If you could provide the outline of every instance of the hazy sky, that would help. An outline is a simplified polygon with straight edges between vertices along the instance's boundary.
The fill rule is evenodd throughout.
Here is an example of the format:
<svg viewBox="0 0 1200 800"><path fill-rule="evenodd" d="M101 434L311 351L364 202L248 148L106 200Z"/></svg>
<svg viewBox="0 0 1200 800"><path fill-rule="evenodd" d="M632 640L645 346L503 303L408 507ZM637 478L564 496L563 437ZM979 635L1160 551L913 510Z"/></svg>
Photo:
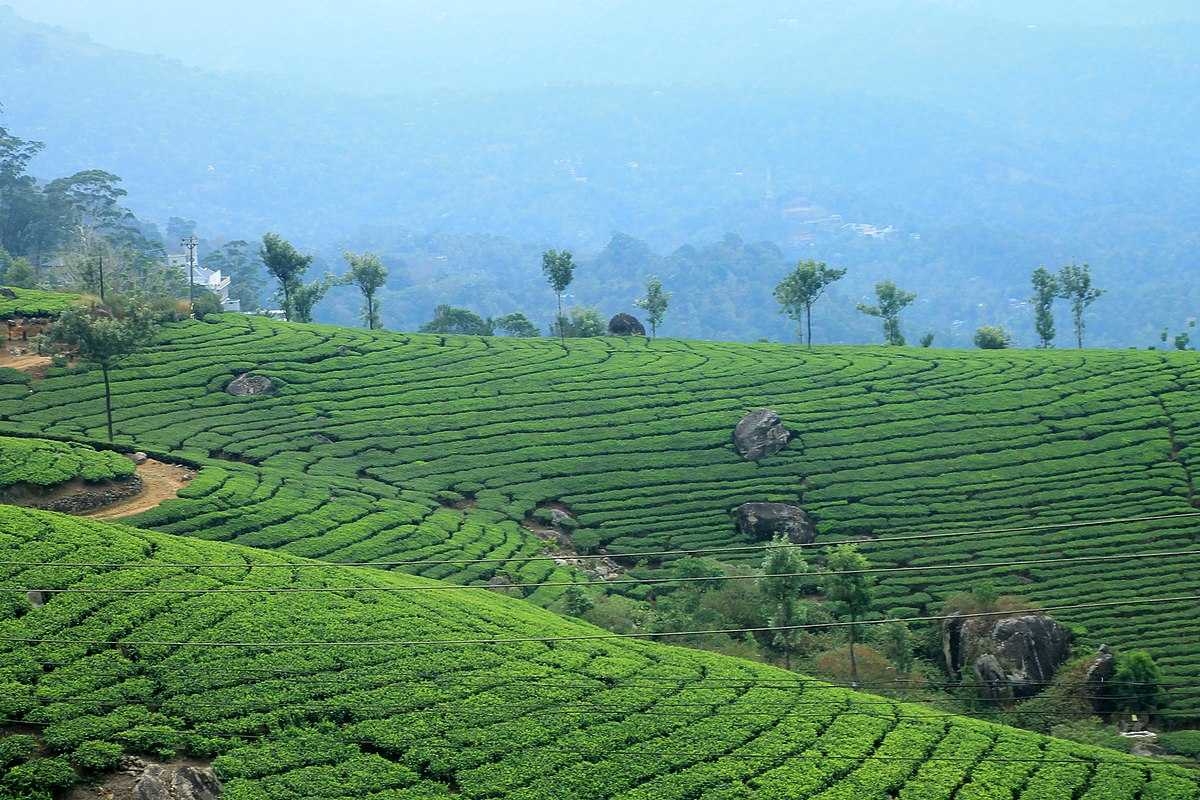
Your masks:
<svg viewBox="0 0 1200 800"><path fill-rule="evenodd" d="M643 53L638 64L648 82L686 80L689 50L739 46L738 33L782 28L834 39L862 33L867 40L887 41L883 26L923 23L934 11L1001 17L1022 27L1043 25L1074 27L1163 23L1179 20L1200 21L1200 4L1190 0L895 0L859 0L850 4L826 0L454 0L206 0L202 3L178 0L4 0L24 17L84 32L101 44L173 57L187 64L215 69L273 73L350 89L379 90L434 83L463 86L531 84L555 80L627 80L619 70L626 47Z"/></svg>

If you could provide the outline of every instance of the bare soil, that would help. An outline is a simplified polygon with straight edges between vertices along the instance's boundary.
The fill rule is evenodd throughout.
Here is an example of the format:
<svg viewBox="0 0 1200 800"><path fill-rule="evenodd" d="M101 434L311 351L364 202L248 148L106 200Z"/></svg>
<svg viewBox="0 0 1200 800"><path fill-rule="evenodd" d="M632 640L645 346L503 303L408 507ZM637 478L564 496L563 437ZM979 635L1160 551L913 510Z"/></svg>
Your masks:
<svg viewBox="0 0 1200 800"><path fill-rule="evenodd" d="M35 379L41 379L45 377L47 370L51 364L51 358L47 356L41 356L29 353L30 354L15 355L9 351L9 346L0 347L0 367L6 367L25 372Z"/></svg>
<svg viewBox="0 0 1200 800"><path fill-rule="evenodd" d="M148 459L137 467L137 474L143 482L143 490L138 495L83 515L92 519L110 520L134 515L155 508L164 501L176 497L179 491L194 478L194 471L187 467Z"/></svg>

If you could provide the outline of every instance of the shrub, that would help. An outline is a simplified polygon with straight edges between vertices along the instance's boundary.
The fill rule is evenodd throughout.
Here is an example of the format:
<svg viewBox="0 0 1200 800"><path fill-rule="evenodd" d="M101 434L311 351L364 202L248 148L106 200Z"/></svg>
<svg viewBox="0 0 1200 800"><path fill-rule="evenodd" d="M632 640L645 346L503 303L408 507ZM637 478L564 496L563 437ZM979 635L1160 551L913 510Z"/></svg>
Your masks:
<svg viewBox="0 0 1200 800"><path fill-rule="evenodd" d="M1012 345L1011 335L1003 328L996 326L981 326L974 335L974 344L981 349L1005 349Z"/></svg>
<svg viewBox="0 0 1200 800"><path fill-rule="evenodd" d="M93 740L85 742L78 747L70 757L71 762L79 769L92 772L102 772L111 771L119 765L123 754L122 748L117 744L110 742Z"/></svg>

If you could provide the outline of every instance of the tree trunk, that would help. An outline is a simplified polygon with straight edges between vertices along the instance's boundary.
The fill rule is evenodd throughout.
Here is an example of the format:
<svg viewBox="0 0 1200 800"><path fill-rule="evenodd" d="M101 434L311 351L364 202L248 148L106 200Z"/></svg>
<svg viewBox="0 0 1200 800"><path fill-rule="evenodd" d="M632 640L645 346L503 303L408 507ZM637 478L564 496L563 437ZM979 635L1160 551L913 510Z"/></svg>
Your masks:
<svg viewBox="0 0 1200 800"><path fill-rule="evenodd" d="M560 342L565 345L565 332L563 323L562 300L562 296L561 292L556 292L558 308L558 315L556 319L556 323L560 334Z"/></svg>
<svg viewBox="0 0 1200 800"><path fill-rule="evenodd" d="M284 296L284 306L283 310L285 318L285 321L290 321L290 292L285 282L282 287Z"/></svg>
<svg viewBox="0 0 1200 800"><path fill-rule="evenodd" d="M109 443L112 443L114 438L112 414L111 395L111 390L109 376L109 369L107 364L101 363L102 372L105 392L105 403L108 439Z"/></svg>
<svg viewBox="0 0 1200 800"><path fill-rule="evenodd" d="M368 324L369 330L374 330L374 322L375 324L373 305L373 296L368 293L367 298Z"/></svg>
<svg viewBox="0 0 1200 800"><path fill-rule="evenodd" d="M812 327L811 304L806 304L805 308L805 312L807 332L807 343L808 349L812 350Z"/></svg>
<svg viewBox="0 0 1200 800"><path fill-rule="evenodd" d="M851 672L851 684L853 688L858 688L858 676L855 649L856 637L856 616L851 614L851 624L849 628L849 657Z"/></svg>

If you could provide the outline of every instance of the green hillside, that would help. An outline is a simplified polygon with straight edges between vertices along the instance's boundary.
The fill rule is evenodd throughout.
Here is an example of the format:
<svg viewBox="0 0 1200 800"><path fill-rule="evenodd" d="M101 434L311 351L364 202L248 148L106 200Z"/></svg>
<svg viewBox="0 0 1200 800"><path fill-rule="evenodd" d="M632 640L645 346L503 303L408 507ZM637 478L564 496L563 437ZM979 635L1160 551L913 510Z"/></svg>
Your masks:
<svg viewBox="0 0 1200 800"><path fill-rule="evenodd" d="M498 595L380 571L337 567L256 550L7 507L0 509L0 556L6 589L0 618L0 691L8 737L0 741L7 797L45 797L24 787L61 785L73 779L72 766L115 760L117 751L212 758L231 800L466 798L847 798L1027 798L1031 800L1190 800L1200 795L1195 775L1175 767L835 688L773 668L693 650L619 637ZM44 592L32 606L25 589Z"/></svg>
<svg viewBox="0 0 1200 800"><path fill-rule="evenodd" d="M817 348L603 338L568 342L380 333L230 316L168 327L157 346L115 373L117 437L144 449L187 454L207 465L181 498L135 520L144 527L339 561L421 561L401 568L429 577L472 584L502 573L516 583L563 582L573 567L520 559L543 552L543 542L518 524L542 504L564 503L578 518L575 545L618 553L747 544L733 526L729 510L747 501L784 500L800 503L817 520L818 543L851 536L894 537L909 532L958 532L1194 511L1200 413L1200 363L1193 354L1125 351L958 351L869 348ZM1195 521L1173 520L871 543L864 550L879 567L955 565L1087 556L1132 556L1089 563L946 568L881 575L880 608L898 615L936 613L947 594L989 579L1000 589L1048 606L1198 594ZM1190 603L1136 612L1126 608L1065 610L1055 615L1118 648L1148 648L1167 673L1175 714L1200 713L1200 620ZM96 376L52 371L28 396L0 402L0 415L9 429L85 437L100 435L104 423ZM733 452L730 432L746 410L766 406L777 410L797 436L779 455L751 464ZM246 370L272 378L274 394L234 398L223 390L233 375ZM544 603L562 587L528 587ZM630 572L636 578L656 575L654 561ZM650 587L612 586L640 597ZM757 563L760 552L737 556Z"/></svg>
<svg viewBox="0 0 1200 800"><path fill-rule="evenodd" d="M133 462L116 452L98 451L85 445L39 439L27 439L0 436L0 490L19 484L27 484L38 487L52 487L76 478L88 481L100 481L132 476L135 470Z"/></svg>

